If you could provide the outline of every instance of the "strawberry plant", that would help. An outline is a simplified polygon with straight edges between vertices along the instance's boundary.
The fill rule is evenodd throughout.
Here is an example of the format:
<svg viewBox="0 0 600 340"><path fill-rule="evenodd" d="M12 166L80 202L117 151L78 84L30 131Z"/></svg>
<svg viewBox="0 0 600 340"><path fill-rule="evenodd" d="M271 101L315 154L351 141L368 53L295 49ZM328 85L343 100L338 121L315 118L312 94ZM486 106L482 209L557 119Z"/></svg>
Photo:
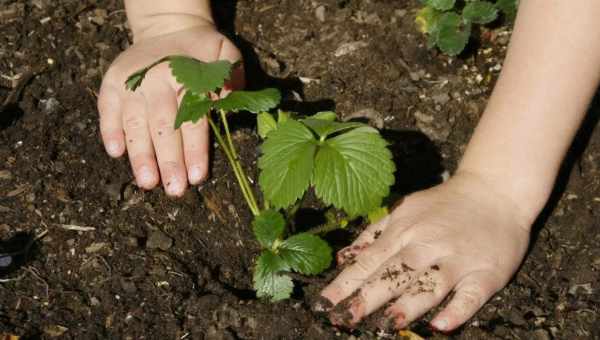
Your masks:
<svg viewBox="0 0 600 340"><path fill-rule="evenodd" d="M416 18L416 22L420 31L428 36L428 46L431 48L436 46L443 52L449 55L454 56L460 54L466 46L470 37L473 25L477 24L482 25L488 24L496 20L501 12L508 18L512 19L515 15L517 10L518 0L496 0L496 2L476 0L466 0L462 1L452 0L419 0L425 6L419 10Z"/></svg>
<svg viewBox="0 0 600 340"><path fill-rule="evenodd" d="M150 68L162 62L168 62L175 79L185 90L174 125L177 129L186 121L194 122L206 118L233 171L246 202L254 217L252 229L262 251L256 262L253 281L258 296L275 301L288 298L293 290L293 282L288 273L294 272L306 275L316 275L329 268L332 258L332 249L319 235L339 227L344 227L349 219L380 215L382 202L394 180L395 167L386 142L375 129L359 122L338 122L334 112L321 112L306 118L279 111L276 119L269 111L277 107L281 98L279 91L271 88L255 91L233 91L223 98L212 100L218 98L235 65L227 61L205 62L183 56L168 56L131 75L124 85L133 92L140 86ZM258 134L264 139L258 164L260 171L258 182L264 202L260 206L241 164L229 129L228 116L239 111L247 111L257 114ZM309 188L327 205L346 214L342 222L328 214L328 223L308 232L291 234L288 227L299 204Z"/></svg>

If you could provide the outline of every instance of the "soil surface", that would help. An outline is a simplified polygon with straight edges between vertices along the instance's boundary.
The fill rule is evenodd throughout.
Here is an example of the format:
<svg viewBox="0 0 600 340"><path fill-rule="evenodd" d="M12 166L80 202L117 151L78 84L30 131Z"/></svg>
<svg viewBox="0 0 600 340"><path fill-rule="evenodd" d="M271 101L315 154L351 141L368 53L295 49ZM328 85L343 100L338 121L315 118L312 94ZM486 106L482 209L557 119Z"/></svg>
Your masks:
<svg viewBox="0 0 600 340"><path fill-rule="evenodd" d="M129 45L126 20L120 1L31 0L19 1L0 0L0 101L15 93L0 115L0 252L48 232L33 244L26 258L0 273L0 333L12 333L27 339L355 339L394 338L367 323L351 333L336 329L309 309L319 289L337 274L335 267L317 279L300 279L292 299L274 305L257 300L251 288L251 270L258 247L250 232L248 214L232 175L218 149L214 154L211 179L199 188L190 189L182 200L170 200L160 188L148 193L135 188L127 159L110 160L100 142L95 97L104 71L117 54ZM428 49L413 23L417 1L383 0L275 0L247 1L220 1L216 13L220 25L244 51L250 86L275 85L285 90L289 107L305 112L333 108L344 117L365 116L384 128L394 145L399 170L396 192L403 194L431 186L453 170L484 107L501 65L511 31L502 27L480 30L462 58L450 58ZM429 332L424 321L413 323L413 331L431 339L600 339L600 131L594 131L600 113L600 105L594 106L567 160L550 203L538 221L529 255L514 279L465 326L449 336ZM234 137L243 146L242 157L247 169L255 169L258 139L254 128L241 119ZM337 250L346 245L361 231L357 228L333 240Z"/></svg>

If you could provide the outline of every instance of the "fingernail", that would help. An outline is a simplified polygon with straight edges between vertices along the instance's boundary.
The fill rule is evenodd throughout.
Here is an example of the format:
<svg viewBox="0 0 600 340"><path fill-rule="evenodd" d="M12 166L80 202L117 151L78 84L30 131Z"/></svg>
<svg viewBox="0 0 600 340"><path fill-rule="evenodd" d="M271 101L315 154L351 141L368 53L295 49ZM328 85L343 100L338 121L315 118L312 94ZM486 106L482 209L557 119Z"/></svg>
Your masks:
<svg viewBox="0 0 600 340"><path fill-rule="evenodd" d="M204 173L203 168L199 166L196 166L189 169L189 176L190 182L194 184L198 184L204 180Z"/></svg>
<svg viewBox="0 0 600 340"><path fill-rule="evenodd" d="M436 320L431 323L431 325L435 330L442 331L446 331L448 327L448 323L447 320L443 319L439 319L441 320Z"/></svg>
<svg viewBox="0 0 600 340"><path fill-rule="evenodd" d="M338 304L330 314L330 318L332 319L332 323L349 328L353 328L362 318L365 312L365 308L363 299L360 295L360 289L359 291Z"/></svg>
<svg viewBox="0 0 600 340"><path fill-rule="evenodd" d="M380 325L381 329L387 331L393 329L400 330L406 327L407 322L406 321L406 315L402 312L397 310L393 307L387 308L384 312L384 317Z"/></svg>
<svg viewBox="0 0 600 340"><path fill-rule="evenodd" d="M360 295L359 295L352 299L349 310L352 315L352 318L351 325L354 325L358 323L365 313L365 306L364 301Z"/></svg>
<svg viewBox="0 0 600 340"><path fill-rule="evenodd" d="M184 185L182 181L178 178L177 177L173 177L167 182L166 186L166 190L169 195L176 196L181 195L184 189Z"/></svg>
<svg viewBox="0 0 600 340"><path fill-rule="evenodd" d="M117 157L120 155L121 147L119 143L115 142L108 142L105 146L108 154L113 157Z"/></svg>
<svg viewBox="0 0 600 340"><path fill-rule="evenodd" d="M154 174L150 167L146 166L143 166L138 169L138 173L139 179L138 186L145 187L151 185L154 180Z"/></svg>

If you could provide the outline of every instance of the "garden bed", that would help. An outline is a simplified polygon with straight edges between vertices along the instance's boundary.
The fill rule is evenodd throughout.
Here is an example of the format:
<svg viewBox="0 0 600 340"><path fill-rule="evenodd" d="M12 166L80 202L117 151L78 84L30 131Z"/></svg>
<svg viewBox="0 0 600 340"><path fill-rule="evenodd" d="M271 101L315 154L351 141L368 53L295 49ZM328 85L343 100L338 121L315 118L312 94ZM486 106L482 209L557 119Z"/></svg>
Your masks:
<svg viewBox="0 0 600 340"><path fill-rule="evenodd" d="M0 1L0 100L8 96L13 86L23 85L23 92L0 114L0 239L6 241L20 232L35 236L47 229L48 233L33 246L31 259L13 272L2 274L0 286L0 331L29 338L117 339L290 339L377 338L377 330L367 322L352 333L339 330L310 310L311 301L337 272L334 267L318 278L298 278L292 300L271 304L256 299L252 287L252 266L259 249L249 227L251 217L222 152L214 151L211 179L199 188L190 189L181 200L168 199L160 188L148 193L135 188L127 159L113 160L106 155L100 141L95 97L104 71L119 51L128 46L126 22L120 1ZM250 87L276 86L283 90L289 108L308 113L320 109L335 109L341 116L366 116L384 128L384 134L392 140L398 171L395 191L404 194L436 184L456 166L500 70L510 31L503 26L478 32L462 58L450 58L428 49L413 23L417 1L315 1L267 0L259 1L222 1L216 14L224 30L230 33L244 54ZM460 339L600 339L600 131L593 131L599 116L600 106L595 106L567 161L550 204L539 219L529 255L513 281L452 337ZM234 138L240 146L243 165L255 179L259 137L245 118L234 120ZM356 227L329 236L337 250L347 244L361 231ZM429 338L447 338L440 334L432 335L423 322L415 322L414 331ZM9 79L18 74L33 76L25 83ZM306 209L307 221L312 210Z"/></svg>

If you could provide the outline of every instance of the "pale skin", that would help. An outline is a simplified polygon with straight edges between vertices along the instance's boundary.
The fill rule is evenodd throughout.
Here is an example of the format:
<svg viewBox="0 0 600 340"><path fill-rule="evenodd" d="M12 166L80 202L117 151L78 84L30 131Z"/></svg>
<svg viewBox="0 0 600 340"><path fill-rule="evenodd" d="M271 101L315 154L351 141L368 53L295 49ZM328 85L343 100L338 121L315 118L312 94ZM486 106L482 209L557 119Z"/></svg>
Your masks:
<svg viewBox="0 0 600 340"><path fill-rule="evenodd" d="M448 303L430 322L433 327L442 331L453 330L469 320L493 295L507 284L523 260L528 245L531 226L548 199L560 165L600 81L600 27L597 23L600 5L596 0L565 1L559 0L522 0L503 70L487 106L456 172L450 180L434 188L409 195L388 217L366 229L353 244L338 255L338 261L346 268L321 294L328 303L317 304L316 309L329 312L332 323L352 327L366 316L380 308L384 309L383 325L403 328L454 293ZM184 125L181 132L172 129L180 89L164 67L149 75L140 94L126 93L122 85L127 75L164 55L185 53L206 60L222 59L237 60L240 56L236 48L215 30L207 1L147 2L126 1L129 20L134 34L134 45L117 59L105 77L99 99L102 136L108 153L115 158L128 153L139 186L149 189L159 184L159 173L167 194L177 196L183 193L187 185L200 183L207 175L208 130L205 122ZM330 312L329 305L339 305ZM201 169L197 177L194 168Z"/></svg>
<svg viewBox="0 0 600 340"><path fill-rule="evenodd" d="M239 50L226 38L216 30L208 1L183 0L173 1L151 1L125 0L128 19L135 43L115 60L104 77L98 99L101 135L107 152L111 157L119 157L127 152L138 187L150 190L161 183L169 196L182 196L189 184L198 185L208 176L208 157L209 141L208 124L205 119L195 124L185 123L180 130L174 130L174 121L181 94L181 86L175 82L167 65L163 64L149 71L147 78L137 92L127 91L123 85L130 74L166 55L187 55L206 61L225 59L233 62L242 59ZM228 87L243 87L243 72L236 70L234 77Z"/></svg>

